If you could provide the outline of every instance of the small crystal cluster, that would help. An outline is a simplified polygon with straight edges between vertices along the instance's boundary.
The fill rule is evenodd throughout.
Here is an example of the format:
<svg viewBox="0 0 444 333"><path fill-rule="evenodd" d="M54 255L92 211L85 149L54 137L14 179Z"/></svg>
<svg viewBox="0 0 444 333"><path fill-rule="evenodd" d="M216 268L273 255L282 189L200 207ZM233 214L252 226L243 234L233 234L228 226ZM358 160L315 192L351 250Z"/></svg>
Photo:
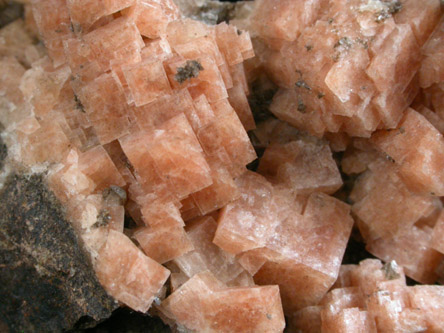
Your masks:
<svg viewBox="0 0 444 333"><path fill-rule="evenodd" d="M390 261L383 265L378 259L368 259L363 261L358 265L345 265L341 266L340 274L335 285L318 305L304 308L297 313L292 323L296 327L303 332L421 332L441 332L444 324L443 320L444 310L444 286L435 286L419 285L411 287L407 286L403 270L394 261Z"/></svg>
<svg viewBox="0 0 444 333"><path fill-rule="evenodd" d="M439 0L418 1L414 0L317 0L303 1L281 0L258 0L254 11L246 24L257 37L256 43L261 66L280 88L273 100L271 110L277 117L317 136L322 136L325 132L336 133L345 133L352 136L368 137L377 129L395 127L402 117L403 111L413 100L419 90L419 78L418 71L421 65L421 46L426 42L441 17Z"/></svg>
<svg viewBox="0 0 444 333"><path fill-rule="evenodd" d="M140 312L150 311L178 330L201 332L283 332L287 315L290 329L311 332L439 331L442 326L444 292L441 286L406 286L405 275L423 284L444 280L444 136L444 21L439 0L257 0L254 5L244 4L242 15L232 22L253 34L226 23L211 26L183 16L172 0L36 0L25 6L25 17L0 29L0 120L4 127L12 159L32 171L46 170L48 183L59 199L90 255L100 282L116 300ZM366 260L357 265L340 265L354 226L371 254L386 262ZM256 124L249 105L270 110L278 119L268 116ZM261 156L253 172L245 167L257 158L255 148ZM36 31L44 45L35 43Z"/></svg>

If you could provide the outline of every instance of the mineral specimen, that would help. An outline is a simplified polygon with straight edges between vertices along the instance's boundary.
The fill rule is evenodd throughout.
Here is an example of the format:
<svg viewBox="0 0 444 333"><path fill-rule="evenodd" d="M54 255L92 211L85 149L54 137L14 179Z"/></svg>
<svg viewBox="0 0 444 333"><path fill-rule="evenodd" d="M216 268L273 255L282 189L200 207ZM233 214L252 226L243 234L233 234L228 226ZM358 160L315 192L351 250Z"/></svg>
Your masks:
<svg viewBox="0 0 444 333"><path fill-rule="evenodd" d="M100 285L118 302L140 312L157 315L175 330L203 332L283 332L286 314L290 331L325 332L409 332L442 330L443 292L440 286L407 287L405 275L422 284L444 281L444 209L444 116L443 17L439 0L261 0L233 5L211 1L153 0L37 0L24 4L25 16L0 29L0 157L8 149L0 179L0 185L9 190L8 175L13 169L30 174L40 172L62 206L65 217L89 255ZM97 306L95 298L87 296L89 285L80 291L68 283L82 299L57 327L67 328L84 313L98 320L108 314L108 298ZM351 234L354 242L363 241L368 252L382 260L373 259L340 266ZM39 248L26 257L26 263L37 260L36 272L59 276L42 263ZM44 223L37 217L38 224L26 221L22 237ZM34 330L34 324L15 325L10 329ZM18 203L8 203L20 217ZM49 231L51 219L42 228ZM7 310L15 309L7 299ZM0 331L4 316L0 313Z"/></svg>

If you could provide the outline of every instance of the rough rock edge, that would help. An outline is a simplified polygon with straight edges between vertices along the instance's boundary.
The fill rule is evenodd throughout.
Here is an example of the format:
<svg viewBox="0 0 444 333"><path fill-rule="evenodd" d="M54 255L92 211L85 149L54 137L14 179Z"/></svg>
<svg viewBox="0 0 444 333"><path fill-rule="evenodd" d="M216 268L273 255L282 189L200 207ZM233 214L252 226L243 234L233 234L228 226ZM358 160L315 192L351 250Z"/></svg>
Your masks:
<svg viewBox="0 0 444 333"><path fill-rule="evenodd" d="M23 17L24 11L24 9L23 4L12 0L0 0L0 28L2 28L8 24L21 17Z"/></svg>
<svg viewBox="0 0 444 333"><path fill-rule="evenodd" d="M35 332L49 331L56 332L79 327L90 327L100 321L109 317L118 304L105 291L100 284L85 252L82 248L71 224L65 219L61 205L46 185L43 174L20 175L14 172L7 158L7 148L0 136L0 164L5 181L0 191L0 266L0 332Z"/></svg>

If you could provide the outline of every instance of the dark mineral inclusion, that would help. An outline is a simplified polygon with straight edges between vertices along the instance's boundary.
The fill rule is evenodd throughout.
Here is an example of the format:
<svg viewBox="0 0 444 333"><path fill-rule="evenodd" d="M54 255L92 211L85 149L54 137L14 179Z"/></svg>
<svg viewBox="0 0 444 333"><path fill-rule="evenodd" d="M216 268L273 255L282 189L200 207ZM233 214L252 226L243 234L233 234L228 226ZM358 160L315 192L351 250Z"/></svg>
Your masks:
<svg viewBox="0 0 444 333"><path fill-rule="evenodd" d="M52 194L47 189L42 175L25 176L11 175L0 192L0 332L58 332L73 328L77 322L94 322L109 317L118 304L109 297L99 283L85 254L79 244L75 233L69 222L64 219L60 206Z"/></svg>

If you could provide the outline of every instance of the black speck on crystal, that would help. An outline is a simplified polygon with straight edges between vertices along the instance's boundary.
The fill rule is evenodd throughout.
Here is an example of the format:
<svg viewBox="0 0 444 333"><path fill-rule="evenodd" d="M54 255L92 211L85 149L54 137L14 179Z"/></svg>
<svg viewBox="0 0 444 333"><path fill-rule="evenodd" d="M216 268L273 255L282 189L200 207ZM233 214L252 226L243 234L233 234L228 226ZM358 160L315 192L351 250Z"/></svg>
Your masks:
<svg viewBox="0 0 444 333"><path fill-rule="evenodd" d="M187 60L186 64L182 67L179 67L175 76L175 80L180 83L182 83L189 79L198 77L200 71L204 70L203 66L196 60Z"/></svg>

